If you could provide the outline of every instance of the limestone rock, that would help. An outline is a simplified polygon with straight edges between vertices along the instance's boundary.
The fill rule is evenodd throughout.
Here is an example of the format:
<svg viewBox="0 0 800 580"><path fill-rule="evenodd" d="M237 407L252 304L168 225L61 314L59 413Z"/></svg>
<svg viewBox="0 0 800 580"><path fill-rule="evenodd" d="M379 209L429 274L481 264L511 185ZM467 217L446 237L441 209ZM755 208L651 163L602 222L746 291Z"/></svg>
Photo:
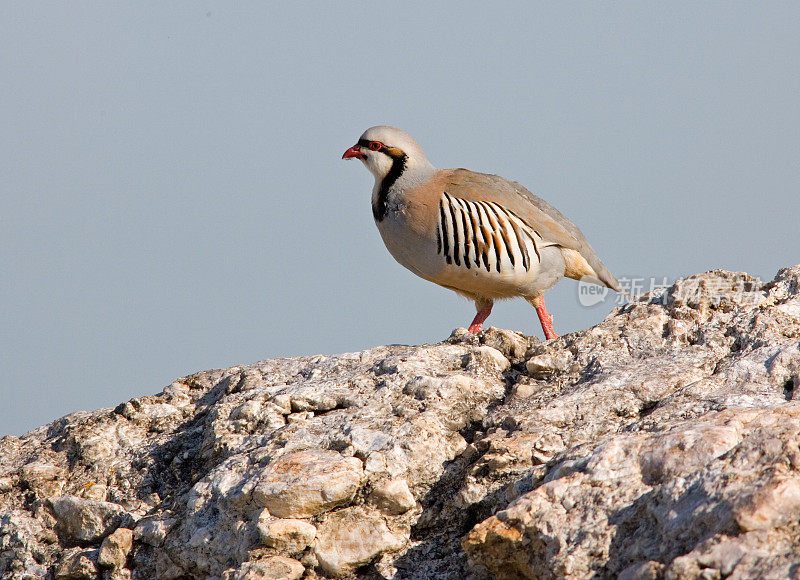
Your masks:
<svg viewBox="0 0 800 580"><path fill-rule="evenodd" d="M159 394L132 399L115 408L70 414L20 437L0 437L0 576L126 579L358 577L373 578L601 578L648 579L793 577L800 565L800 268L795 265L765 284L744 273L714 271L679 280L665 291L615 309L602 324L546 342L494 327L474 336L459 328L442 344L381 346L361 352L268 360L250 365L200 372L173 382Z"/></svg>
<svg viewBox="0 0 800 580"><path fill-rule="evenodd" d="M116 568L121 568L125 565L128 554L132 547L133 531L126 528L119 528L104 539L101 545L97 561L100 566Z"/></svg>
<svg viewBox="0 0 800 580"><path fill-rule="evenodd" d="M70 495L65 495L51 500L52 510L57 522L56 531L67 539L83 542L93 542L101 539L121 525L131 521L130 515L119 505L103 501L88 500Z"/></svg>
<svg viewBox="0 0 800 580"><path fill-rule="evenodd" d="M746 531L759 530L767 530L785 525L790 522L797 521L800 514L800 483L795 474L785 472L789 470L780 470L784 472L781 476L772 475L766 482L756 485L754 490L746 492L745 499L734 508L734 517L740 528Z"/></svg>
<svg viewBox="0 0 800 580"><path fill-rule="evenodd" d="M259 518L258 530L262 541L265 545L289 554L295 554L302 551L313 542L317 531L315 526L305 521L297 519L272 519L268 517L263 519Z"/></svg>
<svg viewBox="0 0 800 580"><path fill-rule="evenodd" d="M291 558L280 556L273 556L257 561L244 563L239 569L226 571L223 575L223 580L299 580L303 575L305 568L300 562Z"/></svg>
<svg viewBox="0 0 800 580"><path fill-rule="evenodd" d="M114 568L112 569L107 569L103 571L102 578L104 580L131 580L132 574L130 570L126 568Z"/></svg>
<svg viewBox="0 0 800 580"><path fill-rule="evenodd" d="M476 347L474 351L470 353L466 368L470 370L475 370L483 368L491 372L502 372L508 370L511 363L498 349L484 345Z"/></svg>
<svg viewBox="0 0 800 580"><path fill-rule="evenodd" d="M139 521L134 529L134 537L144 543L153 546L159 546L163 543L168 531L168 522L163 519L143 519Z"/></svg>
<svg viewBox="0 0 800 580"><path fill-rule="evenodd" d="M500 352L506 358L513 362L517 362L522 360L531 344L535 339L523 335L517 332L490 327L481 334L480 342L485 345L493 348Z"/></svg>
<svg viewBox="0 0 800 580"><path fill-rule="evenodd" d="M378 515L367 512L357 506L335 512L328 517L318 531L318 536L314 548L314 552L323 571L335 577L343 576L351 572L357 567L368 562L381 553L399 550L405 545L405 538L389 530L384 519Z"/></svg>
<svg viewBox="0 0 800 580"><path fill-rule="evenodd" d="M370 498L381 511L389 515L397 515L402 514L415 507L416 503L414 498L409 489L407 482L402 479L384 481L376 487L371 494Z"/></svg>
<svg viewBox="0 0 800 580"><path fill-rule="evenodd" d="M313 516L350 501L359 487L363 476L363 469L361 461L353 457L342 457L339 453L322 449L312 449L293 453L279 458L267 467L253 493L256 503L267 508L271 514L281 517L292 518Z"/></svg>
<svg viewBox="0 0 800 580"><path fill-rule="evenodd" d="M78 548L74 548L65 552L61 560L55 568L55 576L56 580L70 580L93 579L97 577L97 570L94 562L97 557L97 550L85 550Z"/></svg>
<svg viewBox="0 0 800 580"><path fill-rule="evenodd" d="M60 466L51 464L41 461L34 461L21 467L20 472L20 480L40 497L50 497L59 494L63 488L68 474L67 470Z"/></svg>

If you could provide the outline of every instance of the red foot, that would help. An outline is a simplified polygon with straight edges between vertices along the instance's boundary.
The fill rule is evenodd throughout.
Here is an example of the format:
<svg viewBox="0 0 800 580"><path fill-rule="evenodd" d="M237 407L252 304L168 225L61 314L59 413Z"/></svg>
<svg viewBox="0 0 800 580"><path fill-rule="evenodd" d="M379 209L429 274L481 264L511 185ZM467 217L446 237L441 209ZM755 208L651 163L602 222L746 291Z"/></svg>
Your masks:
<svg viewBox="0 0 800 580"><path fill-rule="evenodd" d="M476 334L482 330L482 324L490 314L492 309L493 303L490 303L478 311L470 326L468 330L471 333Z"/></svg>
<svg viewBox="0 0 800 580"><path fill-rule="evenodd" d="M534 305L542 327L546 340L557 338L560 336L554 331L552 326L553 316L546 311L545 307L544 298L541 296L534 301Z"/></svg>

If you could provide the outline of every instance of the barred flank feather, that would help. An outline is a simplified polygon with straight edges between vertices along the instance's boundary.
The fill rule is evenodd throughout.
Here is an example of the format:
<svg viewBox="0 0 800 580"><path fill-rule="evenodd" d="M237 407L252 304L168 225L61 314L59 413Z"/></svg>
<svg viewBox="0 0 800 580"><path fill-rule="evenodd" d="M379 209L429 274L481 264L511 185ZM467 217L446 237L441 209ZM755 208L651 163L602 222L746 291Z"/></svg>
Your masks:
<svg viewBox="0 0 800 580"><path fill-rule="evenodd" d="M505 269L530 271L531 265L530 246L539 261L541 260L536 240L542 237L514 213L493 202L463 200L444 192L440 199L437 229L437 253L443 256L447 263L471 269L472 265L479 269L483 266L487 272L495 271L501 274Z"/></svg>

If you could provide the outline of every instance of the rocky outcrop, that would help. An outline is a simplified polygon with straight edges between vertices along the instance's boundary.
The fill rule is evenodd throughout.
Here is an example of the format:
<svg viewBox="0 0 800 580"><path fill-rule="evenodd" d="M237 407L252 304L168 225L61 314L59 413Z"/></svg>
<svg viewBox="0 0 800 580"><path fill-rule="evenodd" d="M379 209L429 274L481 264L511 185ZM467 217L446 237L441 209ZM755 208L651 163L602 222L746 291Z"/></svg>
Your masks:
<svg viewBox="0 0 800 580"><path fill-rule="evenodd" d="M174 382L158 395L133 399L114 408L72 414L23 436L0 438L0 573L5 578L284 578L345 577L378 578L781 578L799 574L800 553L800 265L765 284L745 274L716 271L683 279L658 296L648 296L617 309L599 326L546 342L493 327L475 337L460 329L441 345L384 346L358 353L270 360L247 366L198 373Z"/></svg>

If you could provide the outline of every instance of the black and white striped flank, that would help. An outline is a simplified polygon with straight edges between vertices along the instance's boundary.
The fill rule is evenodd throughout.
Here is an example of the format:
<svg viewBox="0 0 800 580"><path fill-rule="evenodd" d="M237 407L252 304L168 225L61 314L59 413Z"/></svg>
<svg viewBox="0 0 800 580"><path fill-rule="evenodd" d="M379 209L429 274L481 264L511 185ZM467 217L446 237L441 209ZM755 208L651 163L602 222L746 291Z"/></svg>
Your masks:
<svg viewBox="0 0 800 580"><path fill-rule="evenodd" d="M535 254L534 260L540 261L537 239L541 239L535 231L516 215L512 212L491 201L469 201L454 197L445 192L440 200L437 230L437 252L443 255L447 263L470 269L474 266L477 269L485 268L487 272L501 273L504 269L531 271L531 253Z"/></svg>

